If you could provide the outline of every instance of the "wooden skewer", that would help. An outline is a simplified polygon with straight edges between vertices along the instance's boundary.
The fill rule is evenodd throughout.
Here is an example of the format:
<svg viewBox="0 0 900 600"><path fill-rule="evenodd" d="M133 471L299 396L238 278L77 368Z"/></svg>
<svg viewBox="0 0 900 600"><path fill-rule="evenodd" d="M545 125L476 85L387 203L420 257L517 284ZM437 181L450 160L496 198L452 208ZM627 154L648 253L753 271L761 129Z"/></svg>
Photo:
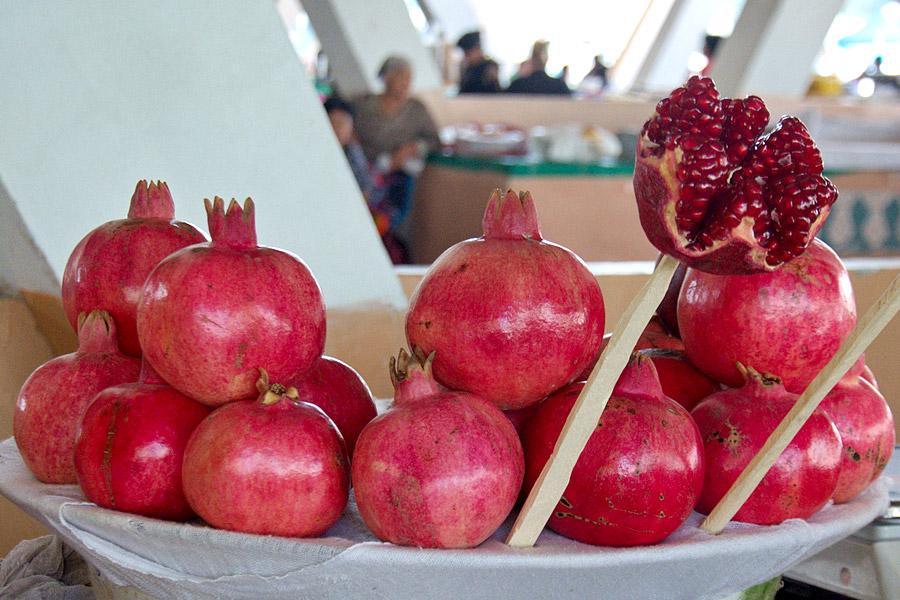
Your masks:
<svg viewBox="0 0 900 600"><path fill-rule="evenodd" d="M607 403L616 382L624 369L638 339L664 296L679 262L675 259L664 255L660 260L650 278L625 311L572 409L558 439L554 450L529 494L506 541L509 546L521 548L533 546L568 484L574 466L596 426Z"/></svg>
<svg viewBox="0 0 900 600"><path fill-rule="evenodd" d="M762 479L822 400L890 321L900 309L900 275L898 275L859 322L838 351L813 380L766 442L703 522L700 529L716 534L720 532L746 501Z"/></svg>

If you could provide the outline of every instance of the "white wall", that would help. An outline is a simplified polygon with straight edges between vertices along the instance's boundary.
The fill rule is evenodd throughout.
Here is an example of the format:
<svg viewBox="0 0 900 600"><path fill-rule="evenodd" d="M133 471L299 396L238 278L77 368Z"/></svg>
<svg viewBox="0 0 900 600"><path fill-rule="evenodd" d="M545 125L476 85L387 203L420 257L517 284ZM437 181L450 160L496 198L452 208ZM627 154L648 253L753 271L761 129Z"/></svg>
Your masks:
<svg viewBox="0 0 900 600"><path fill-rule="evenodd" d="M35 0L0 3L4 40L0 47L0 179L57 278L76 243L100 222L124 217L136 182L141 179L166 179L176 201L176 216L206 230L203 197L253 198L256 203L259 243L294 251L306 261L320 282L329 308L370 302L404 306L404 296L315 93L291 47L273 3L259 0L98 2L75 3ZM0 252L10 243L3 235Z"/></svg>

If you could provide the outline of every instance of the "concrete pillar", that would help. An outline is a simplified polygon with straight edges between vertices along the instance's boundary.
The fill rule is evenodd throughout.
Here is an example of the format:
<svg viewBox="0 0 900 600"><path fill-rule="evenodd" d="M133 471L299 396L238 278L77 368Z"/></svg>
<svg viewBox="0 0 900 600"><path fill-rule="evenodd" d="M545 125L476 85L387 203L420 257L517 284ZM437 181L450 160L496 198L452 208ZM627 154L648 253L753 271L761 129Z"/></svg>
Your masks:
<svg viewBox="0 0 900 600"><path fill-rule="evenodd" d="M632 86L635 90L666 93L682 84L688 76L688 60L691 54L701 50L710 18L716 7L717 0L675 0L671 5L657 36L645 57Z"/></svg>
<svg viewBox="0 0 900 600"><path fill-rule="evenodd" d="M720 91L727 96L744 96L748 94L767 95L795 98L804 97L813 73L813 64L825 36L835 17L844 4L844 0L747 0L730 37L721 43L711 73Z"/></svg>
<svg viewBox="0 0 900 600"><path fill-rule="evenodd" d="M341 94L348 96L382 90L376 74L385 58L393 54L403 55L412 62L414 73L413 87L417 91L438 90L442 84L436 61L431 49L424 46L411 20L403 0L374 0L363 2L356 0L301 0L328 60Z"/></svg>
<svg viewBox="0 0 900 600"><path fill-rule="evenodd" d="M86 233L105 221L125 217L136 182L142 179L167 180L175 201L177 218L207 229L203 198L254 198L259 243L292 251L307 263L319 281L329 308L382 304L404 308L406 300L357 185L313 87L289 41L273 4L256 0L225 0L212 3L171 1L74 4L37 0L0 3L5 40L0 46L0 81L6 82L0 104L0 232L3 246L23 244L13 254L1 250L0 276L8 286L45 290L60 279L71 250Z"/></svg>

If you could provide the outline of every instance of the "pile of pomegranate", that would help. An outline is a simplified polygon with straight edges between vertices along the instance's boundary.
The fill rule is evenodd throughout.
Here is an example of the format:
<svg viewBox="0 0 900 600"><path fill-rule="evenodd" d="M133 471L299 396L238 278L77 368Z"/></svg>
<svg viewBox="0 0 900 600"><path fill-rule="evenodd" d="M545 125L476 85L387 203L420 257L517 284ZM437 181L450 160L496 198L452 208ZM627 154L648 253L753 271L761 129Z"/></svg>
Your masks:
<svg viewBox="0 0 900 600"><path fill-rule="evenodd" d="M317 281L302 260L287 251L257 245L253 202L206 201L210 240L192 225L174 220L174 203L167 184L139 182L133 195L127 218L104 223L86 235L71 254L63 276L63 308L77 326L80 344L77 353L56 358L38 368L23 385L16 403L13 434L26 466L44 483L79 483L87 498L104 507L161 519L183 521L199 516L211 525L243 532L316 537L333 525L345 511L350 487L349 454L362 427L377 414L367 383L349 365L324 355L325 307Z"/></svg>
<svg viewBox="0 0 900 600"><path fill-rule="evenodd" d="M314 276L298 256L257 244L253 202L206 201L210 237L175 218L167 185L138 183L127 219L105 223L84 237L72 254L63 277L62 302L79 335L79 350L37 368L19 393L14 422L16 443L28 468L44 483L79 483L88 499L104 507L180 522L198 516L215 528L304 538L324 534L345 512L352 486L360 517L377 538L395 544L435 548L471 548L495 533L536 482L553 452L570 413L606 343L603 293L586 264L570 250L543 239L531 194L495 191L487 201L482 236L449 247L430 267L411 296L404 328L409 346L390 361L394 405L378 416L367 383L348 365L325 355L325 304ZM549 529L575 540L604 547L645 545L664 541L695 511L706 514L714 507L857 323L850 279L840 258L816 237L838 193L824 176L819 152L800 120L785 116L767 133L769 114L761 98L721 99L711 80L694 77L659 103L638 144L634 183L641 223L654 246L682 263L657 313L643 333L548 522ZM850 502L883 472L894 446L894 419L862 357L834 387L736 515L737 520L765 525L810 516L830 503Z"/></svg>

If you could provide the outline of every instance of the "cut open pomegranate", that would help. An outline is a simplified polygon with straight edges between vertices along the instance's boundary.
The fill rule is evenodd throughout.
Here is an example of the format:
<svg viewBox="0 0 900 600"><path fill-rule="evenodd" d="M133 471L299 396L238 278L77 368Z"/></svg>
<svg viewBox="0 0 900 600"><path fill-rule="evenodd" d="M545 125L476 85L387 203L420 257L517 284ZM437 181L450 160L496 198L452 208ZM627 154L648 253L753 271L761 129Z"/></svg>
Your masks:
<svg viewBox="0 0 900 600"><path fill-rule="evenodd" d="M762 135L770 117L763 101L754 95L743 99L720 98L712 80L695 76L658 103L653 117L645 123L637 149L634 184L641 225L654 247L696 269L719 274L746 274L772 270L802 253L824 223L837 196L836 187L824 176L821 155L803 123L795 117L782 117L770 133Z"/></svg>

